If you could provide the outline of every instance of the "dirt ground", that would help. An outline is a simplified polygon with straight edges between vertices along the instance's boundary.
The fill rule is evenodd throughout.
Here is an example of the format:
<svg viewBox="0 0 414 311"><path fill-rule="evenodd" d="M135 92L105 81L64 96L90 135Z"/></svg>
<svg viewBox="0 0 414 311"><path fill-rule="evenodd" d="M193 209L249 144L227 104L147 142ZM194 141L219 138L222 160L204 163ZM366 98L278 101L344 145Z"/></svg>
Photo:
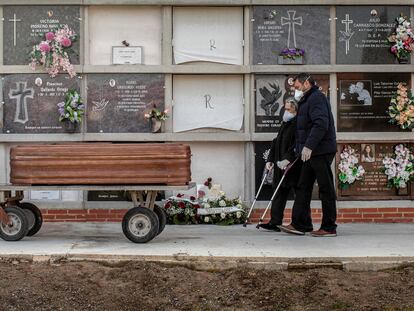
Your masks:
<svg viewBox="0 0 414 311"><path fill-rule="evenodd" d="M171 266L166 264L130 262L114 264L86 262L72 262L53 264L14 261L0 263L1 286L0 291L0 310L186 310L302 310L388 310L414 310L414 267L409 267L382 272L369 272L358 273L326 268L322 269L300 270L282 272L247 269L220 271L198 271L180 266Z"/></svg>

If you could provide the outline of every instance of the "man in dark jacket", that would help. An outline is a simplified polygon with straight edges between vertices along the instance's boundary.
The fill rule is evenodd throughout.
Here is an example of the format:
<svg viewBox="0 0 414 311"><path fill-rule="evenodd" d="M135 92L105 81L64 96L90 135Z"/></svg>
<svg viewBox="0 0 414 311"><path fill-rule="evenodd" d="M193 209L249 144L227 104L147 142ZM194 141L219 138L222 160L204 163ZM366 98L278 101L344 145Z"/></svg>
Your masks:
<svg viewBox="0 0 414 311"><path fill-rule="evenodd" d="M297 188L295 202L293 207L291 224L287 226L281 226L280 229L285 232L299 235L303 235L307 232L312 231L310 235L319 237L330 236L336 236L336 196L331 165L336 153L336 138L334 121L330 105L326 97L315 84L315 82L309 74L303 73L295 76L295 95L296 99L300 99L298 103L297 125L295 151L296 155L301 157L303 164L301 170ZM313 187L316 179L319 187L319 195L322 202L322 223L319 230L313 232L310 205Z"/></svg>
<svg viewBox="0 0 414 311"><path fill-rule="evenodd" d="M290 163L294 161L295 156L294 151L295 143L296 121L297 106L296 102L292 97L285 102L285 111L283 117L283 121L277 136L272 142L271 148L268 156L268 160L265 167L270 170L274 167L273 188L275 190L283 175L284 170ZM282 225L283 217L286 204L291 189L295 188L300 172L300 164L297 163L290 169L276 195L272 203L270 223L261 224L260 227L264 229L280 232L279 226Z"/></svg>

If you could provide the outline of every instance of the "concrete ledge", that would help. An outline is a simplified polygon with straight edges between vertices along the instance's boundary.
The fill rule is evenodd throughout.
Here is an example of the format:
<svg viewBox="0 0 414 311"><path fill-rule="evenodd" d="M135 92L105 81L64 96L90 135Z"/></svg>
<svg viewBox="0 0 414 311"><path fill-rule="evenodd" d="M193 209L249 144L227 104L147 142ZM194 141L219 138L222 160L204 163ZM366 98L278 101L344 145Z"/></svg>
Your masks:
<svg viewBox="0 0 414 311"><path fill-rule="evenodd" d="M244 258L222 257L201 257L175 256L151 256L97 255L26 255L13 254L0 257L0 262L12 262L16 264L29 262L54 264L66 262L103 262L109 265L117 266L131 262L148 262L161 263L176 266L183 266L193 270L206 271L222 271L232 269L248 268L278 271L307 270L312 269L331 268L353 272L383 271L403 268L409 266L414 266L414 257L402 258L398 260L383 260L383 258L369 258L362 260L359 258L348 258L336 261L324 258L297 258L293 259L289 258L268 258L265 260L262 258Z"/></svg>

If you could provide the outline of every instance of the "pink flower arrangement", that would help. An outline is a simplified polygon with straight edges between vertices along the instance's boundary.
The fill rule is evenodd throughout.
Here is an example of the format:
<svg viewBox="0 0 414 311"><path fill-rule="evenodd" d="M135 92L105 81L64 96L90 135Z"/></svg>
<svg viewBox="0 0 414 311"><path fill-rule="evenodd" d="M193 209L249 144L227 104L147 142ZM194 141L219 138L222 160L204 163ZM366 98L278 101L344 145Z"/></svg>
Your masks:
<svg viewBox="0 0 414 311"><path fill-rule="evenodd" d="M76 33L65 24L54 31L51 31L45 34L45 40L34 46L30 55L31 59L30 67L34 70L38 66L43 66L51 77L55 77L60 71L65 71L72 77L77 76L73 66L70 61L69 55L71 51L71 47L73 43L77 38Z"/></svg>
<svg viewBox="0 0 414 311"><path fill-rule="evenodd" d="M414 129L414 99L411 93L408 89L404 84L400 83L398 87L397 91L395 95L391 100L390 105L387 112L390 117L390 123L399 125L401 129Z"/></svg>
<svg viewBox="0 0 414 311"><path fill-rule="evenodd" d="M396 19L396 27L394 32L388 37L388 41L391 46L390 51L396 56L398 60L408 58L410 54L414 48L414 35L413 30L409 21L407 17L402 15Z"/></svg>

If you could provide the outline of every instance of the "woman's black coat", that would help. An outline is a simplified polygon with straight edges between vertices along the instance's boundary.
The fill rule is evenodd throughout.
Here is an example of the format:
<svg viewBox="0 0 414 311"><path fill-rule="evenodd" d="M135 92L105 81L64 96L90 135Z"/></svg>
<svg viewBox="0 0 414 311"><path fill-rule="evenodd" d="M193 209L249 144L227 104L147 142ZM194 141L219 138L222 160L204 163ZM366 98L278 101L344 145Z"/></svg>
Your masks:
<svg viewBox="0 0 414 311"><path fill-rule="evenodd" d="M295 154L294 150L295 146L296 120L296 116L295 118L287 122L283 122L276 138L272 142L271 147L268 158L268 162L274 163L274 173L273 186L276 187L280 181L283 175L283 171L277 167L277 162L280 161L287 160L292 163L295 159ZM289 172L288 172L282 185L287 187L296 186L300 171L301 161L297 161Z"/></svg>

